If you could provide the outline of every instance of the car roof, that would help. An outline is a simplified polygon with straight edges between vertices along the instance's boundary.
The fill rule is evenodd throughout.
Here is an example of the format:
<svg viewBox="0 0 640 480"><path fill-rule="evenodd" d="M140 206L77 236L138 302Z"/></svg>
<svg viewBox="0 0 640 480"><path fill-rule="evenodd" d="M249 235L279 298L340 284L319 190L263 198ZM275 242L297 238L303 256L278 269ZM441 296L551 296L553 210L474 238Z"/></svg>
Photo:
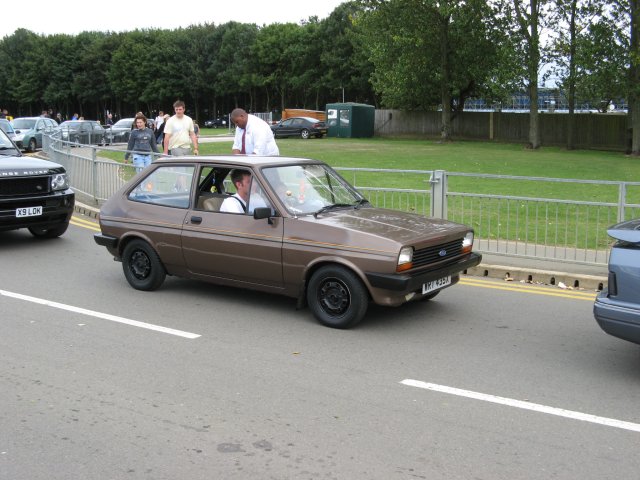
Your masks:
<svg viewBox="0 0 640 480"><path fill-rule="evenodd" d="M245 167L250 168L256 166L280 166L325 163L321 161L305 158L267 156L245 155L209 155L205 156L197 156L177 157L169 156L161 157L152 163L182 164L203 163L215 163L240 167Z"/></svg>

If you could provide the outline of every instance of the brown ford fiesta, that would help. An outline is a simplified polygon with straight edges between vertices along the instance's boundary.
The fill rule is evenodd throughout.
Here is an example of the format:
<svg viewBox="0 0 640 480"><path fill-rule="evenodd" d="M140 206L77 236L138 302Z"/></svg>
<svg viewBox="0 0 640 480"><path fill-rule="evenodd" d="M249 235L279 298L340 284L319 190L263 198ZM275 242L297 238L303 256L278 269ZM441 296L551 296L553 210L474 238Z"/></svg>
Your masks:
<svg viewBox="0 0 640 480"><path fill-rule="evenodd" d="M163 157L134 177L103 206L100 213L101 234L95 234L95 241L122 262L125 277L132 287L141 290L154 290L161 286L167 274L285 295L298 299L299 305L307 304L320 322L330 327L347 328L359 322L365 314L370 300L380 305L397 306L412 300L427 300L458 281L461 272L480 263L481 255L472 252L473 230L468 226L418 215L374 207L330 167L316 160L277 157L221 156L217 157Z"/></svg>

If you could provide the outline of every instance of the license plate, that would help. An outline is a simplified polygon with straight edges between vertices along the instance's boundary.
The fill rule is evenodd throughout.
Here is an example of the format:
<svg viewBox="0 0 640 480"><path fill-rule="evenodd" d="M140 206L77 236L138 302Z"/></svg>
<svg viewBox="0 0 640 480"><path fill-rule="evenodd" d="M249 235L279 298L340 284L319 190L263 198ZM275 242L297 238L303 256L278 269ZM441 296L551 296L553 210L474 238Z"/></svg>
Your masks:
<svg viewBox="0 0 640 480"><path fill-rule="evenodd" d="M20 208L16 209L16 217L24 217L37 216L42 215L42 206L34 206L36 207L32 207Z"/></svg>
<svg viewBox="0 0 640 480"><path fill-rule="evenodd" d="M447 286L451 284L451 276L447 276L442 278L430 281L423 284L422 294L426 294Z"/></svg>

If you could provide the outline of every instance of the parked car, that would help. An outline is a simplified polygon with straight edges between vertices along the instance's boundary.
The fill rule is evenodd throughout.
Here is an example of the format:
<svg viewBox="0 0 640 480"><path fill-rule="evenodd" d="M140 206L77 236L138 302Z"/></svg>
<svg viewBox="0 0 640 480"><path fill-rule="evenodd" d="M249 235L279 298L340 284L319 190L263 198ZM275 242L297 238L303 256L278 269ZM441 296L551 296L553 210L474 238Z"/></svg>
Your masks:
<svg viewBox="0 0 640 480"><path fill-rule="evenodd" d="M293 117L283 120L274 125L270 125L275 138L298 136L304 139L314 136L318 138L322 138L322 136L327 134L327 128L325 122L316 119L311 117Z"/></svg>
<svg viewBox="0 0 640 480"><path fill-rule="evenodd" d="M0 118L0 128L11 140L15 142L16 136L15 131L9 120L8 120L4 118Z"/></svg>
<svg viewBox="0 0 640 480"><path fill-rule="evenodd" d="M228 122L226 118L227 117L219 117L219 118L207 120L203 123L206 128L225 128L228 126Z"/></svg>
<svg viewBox="0 0 640 480"><path fill-rule="evenodd" d="M102 127L98 121L90 120L70 120L61 123L58 127L60 131L62 140L85 145L104 145L107 141L106 130Z"/></svg>
<svg viewBox="0 0 640 480"><path fill-rule="evenodd" d="M594 316L599 325L606 333L625 340L640 344L640 218L611 226L607 231L608 235L617 240L610 251L609 265L608 284L598 295L594 304Z"/></svg>
<svg viewBox="0 0 640 480"><path fill-rule="evenodd" d="M124 143L128 142L132 128L134 120L134 118L124 118L119 120L113 125L107 128L107 133L106 133L109 143Z"/></svg>
<svg viewBox="0 0 640 480"><path fill-rule="evenodd" d="M45 131L52 131L59 126L53 119L42 117L21 117L12 119L11 123L15 131L16 136L14 140L17 146L21 149L33 152L38 148L42 148L42 136Z"/></svg>
<svg viewBox="0 0 640 480"><path fill-rule="evenodd" d="M95 241L122 263L125 278L134 289L155 290L161 286L167 274L294 297L300 306L306 303L319 321L329 327L348 328L364 318L370 300L380 305L397 306L412 300L429 300L445 288L457 283L461 272L478 264L482 256L471 251L475 232L470 227L440 219L374 207L330 167L320 161L281 157L222 156L218 157L167 157L159 159L132 179L101 207L100 218L101 233L95 235ZM250 194L244 213L223 213L220 207L225 200L237 207L238 198L228 199L235 189L228 177L232 169L251 174L251 185L245 185Z"/></svg>
<svg viewBox="0 0 640 480"><path fill-rule="evenodd" d="M42 238L53 238L62 235L67 228L74 209L74 193L69 186L69 179L63 166L52 162L34 157L25 156L0 128L0 231L28 228L34 236Z"/></svg>

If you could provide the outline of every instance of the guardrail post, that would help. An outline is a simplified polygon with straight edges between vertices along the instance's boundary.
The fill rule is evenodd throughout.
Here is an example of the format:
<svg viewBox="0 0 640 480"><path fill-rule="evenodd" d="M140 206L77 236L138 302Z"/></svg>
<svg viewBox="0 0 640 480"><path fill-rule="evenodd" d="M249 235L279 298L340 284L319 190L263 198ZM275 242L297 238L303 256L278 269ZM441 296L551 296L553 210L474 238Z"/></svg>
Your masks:
<svg viewBox="0 0 640 480"><path fill-rule="evenodd" d="M91 151L92 162L93 190L93 199L96 205L98 205L98 198L97 194L98 190L98 175L97 160L96 162L97 156L97 148L92 146Z"/></svg>
<svg viewBox="0 0 640 480"><path fill-rule="evenodd" d="M622 223L625 219L626 192L626 183L621 182L619 186L618 212L618 216L617 221Z"/></svg>
<svg viewBox="0 0 640 480"><path fill-rule="evenodd" d="M445 219L447 218L447 176L445 170L434 170L429 181L431 188L430 211L430 216Z"/></svg>

